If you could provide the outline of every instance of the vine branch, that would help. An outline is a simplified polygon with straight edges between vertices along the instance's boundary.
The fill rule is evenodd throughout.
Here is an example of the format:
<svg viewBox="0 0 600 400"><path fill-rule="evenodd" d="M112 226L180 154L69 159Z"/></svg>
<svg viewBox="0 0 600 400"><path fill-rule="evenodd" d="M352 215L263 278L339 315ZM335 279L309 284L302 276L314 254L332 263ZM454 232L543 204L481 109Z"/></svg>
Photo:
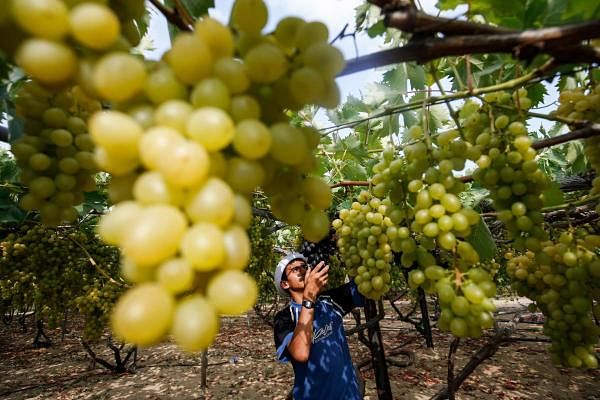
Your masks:
<svg viewBox="0 0 600 400"><path fill-rule="evenodd" d="M150 0L150 2L167 20L169 22L183 31L193 31L193 23L187 20L191 18L179 0L175 0L175 9L168 8L164 5L158 0Z"/></svg>

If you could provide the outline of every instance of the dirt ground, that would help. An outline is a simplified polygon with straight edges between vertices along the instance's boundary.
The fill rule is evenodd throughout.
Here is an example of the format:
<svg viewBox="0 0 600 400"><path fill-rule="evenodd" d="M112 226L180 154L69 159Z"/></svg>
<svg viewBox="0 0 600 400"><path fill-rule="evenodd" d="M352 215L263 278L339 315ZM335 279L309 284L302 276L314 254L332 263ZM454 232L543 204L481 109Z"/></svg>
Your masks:
<svg viewBox="0 0 600 400"><path fill-rule="evenodd" d="M54 344L48 348L36 348L32 345L33 327L24 333L15 321L7 326L0 323L0 399L200 399L285 399L293 380L292 367L275 361L271 328L255 315L251 314L245 317L225 319L215 344L208 352L207 389L201 391L201 356L182 353L171 342L140 350L135 373L112 373L97 365L92 369L90 359L79 341L79 330L74 322L62 342L60 329L47 331ZM456 399L511 399L600 400L600 371L562 369L553 365L545 349L549 343L531 341L503 343L494 356L482 363L459 389ZM414 351L415 363L407 367L388 366L394 399L420 400L429 398L446 383L449 336L434 329L434 349L427 349L422 338L411 325L399 321L391 308L381 324L386 350L389 354L397 349ZM462 340L456 354L455 367L457 372L490 337L477 340ZM500 306L499 320L511 321L517 313L526 313L523 301L505 301ZM522 338L541 338L541 324L520 322L512 336ZM349 340L355 364L368 360L369 352L354 334ZM360 370L366 384L365 399L377 400L373 370L367 366ZM108 347L100 343L93 346L94 351L107 360L114 360ZM355 321L347 316L347 326L352 327ZM399 356L396 361L406 360Z"/></svg>

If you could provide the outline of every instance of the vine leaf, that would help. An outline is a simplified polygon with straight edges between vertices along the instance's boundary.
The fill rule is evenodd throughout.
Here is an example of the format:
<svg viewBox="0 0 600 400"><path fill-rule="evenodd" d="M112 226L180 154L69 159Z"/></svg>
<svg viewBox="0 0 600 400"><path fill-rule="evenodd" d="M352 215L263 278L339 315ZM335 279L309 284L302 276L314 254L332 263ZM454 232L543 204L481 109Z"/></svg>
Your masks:
<svg viewBox="0 0 600 400"><path fill-rule="evenodd" d="M564 194L559 185L556 181L552 181L544 192L543 194L544 198L544 206L549 207L559 205L565 203L565 198Z"/></svg>
<svg viewBox="0 0 600 400"><path fill-rule="evenodd" d="M480 219L479 223L472 227L471 234L465 239L474 249L479 255L481 261L487 261L493 259L497 252L496 244L488 227L484 220Z"/></svg>

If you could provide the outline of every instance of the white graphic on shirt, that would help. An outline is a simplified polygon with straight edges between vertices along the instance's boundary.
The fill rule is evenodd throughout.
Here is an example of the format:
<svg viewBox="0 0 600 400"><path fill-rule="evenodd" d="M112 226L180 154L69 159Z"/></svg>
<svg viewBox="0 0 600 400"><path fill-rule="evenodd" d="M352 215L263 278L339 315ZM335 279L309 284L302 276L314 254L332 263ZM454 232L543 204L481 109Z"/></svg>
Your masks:
<svg viewBox="0 0 600 400"><path fill-rule="evenodd" d="M322 327L317 330L314 335L313 338L312 342L315 343L324 339L331 335L333 331L333 321L330 321L329 323Z"/></svg>

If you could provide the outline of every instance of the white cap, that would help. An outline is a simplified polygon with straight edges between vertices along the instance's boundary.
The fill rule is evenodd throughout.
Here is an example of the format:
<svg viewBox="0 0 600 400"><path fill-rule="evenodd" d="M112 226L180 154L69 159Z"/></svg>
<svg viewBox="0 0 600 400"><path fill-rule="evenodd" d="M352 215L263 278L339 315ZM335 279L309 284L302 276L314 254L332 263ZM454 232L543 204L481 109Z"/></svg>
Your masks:
<svg viewBox="0 0 600 400"><path fill-rule="evenodd" d="M288 295L288 292L282 288L280 284L282 279L282 276L284 272L286 267L293 261L298 259L308 262L303 254L295 252L291 253L287 254L284 258L280 260L276 267L274 275L274 281L276 288L280 294L284 295L284 296Z"/></svg>

